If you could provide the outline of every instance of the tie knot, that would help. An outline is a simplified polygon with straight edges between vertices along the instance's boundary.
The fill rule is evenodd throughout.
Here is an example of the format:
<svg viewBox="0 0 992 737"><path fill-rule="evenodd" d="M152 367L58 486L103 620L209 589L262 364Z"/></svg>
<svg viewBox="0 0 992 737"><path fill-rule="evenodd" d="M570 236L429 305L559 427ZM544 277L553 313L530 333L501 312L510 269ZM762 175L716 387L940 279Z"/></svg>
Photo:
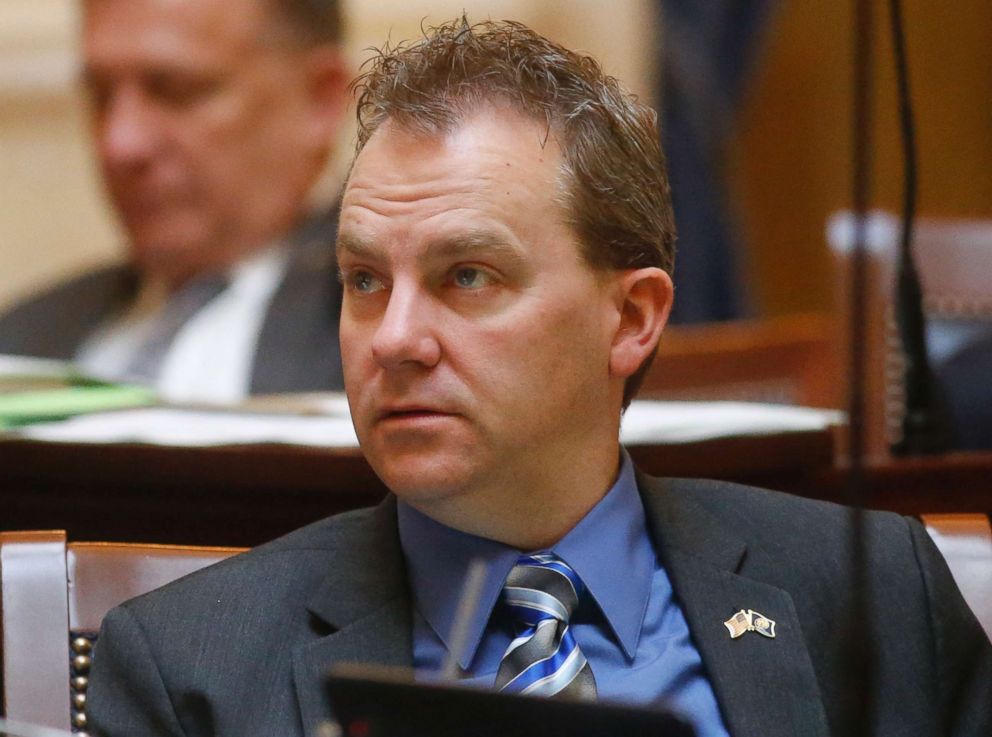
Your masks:
<svg viewBox="0 0 992 737"><path fill-rule="evenodd" d="M533 626L545 620L552 619L567 623L575 610L584 588L582 583L575 571L553 554L522 555L508 575L503 591L504 602L518 621Z"/></svg>

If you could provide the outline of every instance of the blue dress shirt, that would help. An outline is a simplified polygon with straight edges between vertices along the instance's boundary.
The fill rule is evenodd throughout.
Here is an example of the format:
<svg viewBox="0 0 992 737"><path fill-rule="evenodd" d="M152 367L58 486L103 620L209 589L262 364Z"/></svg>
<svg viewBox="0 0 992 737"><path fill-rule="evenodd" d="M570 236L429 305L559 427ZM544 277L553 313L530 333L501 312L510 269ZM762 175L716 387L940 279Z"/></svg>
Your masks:
<svg viewBox="0 0 992 737"><path fill-rule="evenodd" d="M408 569L414 601L413 658L419 677L426 679L440 671L446 659L461 590L471 561L478 558L487 565L478 605L468 626L466 645L458 660L464 684L492 688L503 653L512 638L512 626L497 605L505 578L522 552L553 552L575 570L585 584L591 597L586 597L573 616L570 628L592 668L600 699L639 705L665 704L692 721L700 737L728 737L713 691L668 577L656 556L629 456L623 452L618 480L598 504L559 542L546 551L519 551L503 544L458 531L434 521L402 502L398 505L399 534Z"/></svg>

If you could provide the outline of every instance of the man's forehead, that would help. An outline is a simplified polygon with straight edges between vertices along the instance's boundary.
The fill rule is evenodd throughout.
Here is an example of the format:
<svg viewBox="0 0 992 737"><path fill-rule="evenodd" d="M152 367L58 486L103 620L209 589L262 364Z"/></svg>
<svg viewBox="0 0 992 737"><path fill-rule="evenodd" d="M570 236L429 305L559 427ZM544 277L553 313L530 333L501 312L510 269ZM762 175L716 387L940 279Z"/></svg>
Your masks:
<svg viewBox="0 0 992 737"><path fill-rule="evenodd" d="M514 110L481 108L469 113L443 129L432 129L402 120L387 119L376 129L353 162L344 191L345 208L357 198L368 196L370 192L385 193L400 200L418 196L417 187L448 184L481 194L491 187L500 187L504 190L523 183L536 183L557 192L562 178L562 155L556 139L549 138L541 122Z"/></svg>
<svg viewBox="0 0 992 737"><path fill-rule="evenodd" d="M343 195L338 249L345 255L388 260L400 254L421 259L457 257L474 252L503 259L518 260L548 238L576 238L568 224L566 198L562 198L562 157L556 141L547 141L541 122L513 111L480 111L443 132L433 132L388 120L373 134L355 161Z"/></svg>
<svg viewBox="0 0 992 737"><path fill-rule="evenodd" d="M86 0L83 7L84 44L88 57L99 57L101 53L118 51L164 61L195 62L198 57L220 56L244 52L246 47L261 38L268 23L274 15L265 0Z"/></svg>

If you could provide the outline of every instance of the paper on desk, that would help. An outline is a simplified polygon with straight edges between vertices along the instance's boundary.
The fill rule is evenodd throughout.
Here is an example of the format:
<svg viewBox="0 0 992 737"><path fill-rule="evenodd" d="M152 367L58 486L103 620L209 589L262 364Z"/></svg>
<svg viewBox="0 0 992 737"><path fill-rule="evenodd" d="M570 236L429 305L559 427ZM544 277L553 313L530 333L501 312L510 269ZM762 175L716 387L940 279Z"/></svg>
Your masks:
<svg viewBox="0 0 992 737"><path fill-rule="evenodd" d="M62 361L32 357L7 354L0 354L0 376L15 376L45 378L70 378L74 373L70 364Z"/></svg>
<svg viewBox="0 0 992 737"><path fill-rule="evenodd" d="M358 443L348 415L340 401L329 400L326 406L333 414L323 415L290 415L243 413L221 410L215 411L160 407L76 417L62 422L35 425L18 430L17 436L53 442L81 442L104 443L131 442L175 446L206 446L275 443L327 447L356 447ZM620 438L627 445L692 442L728 436L770 434L782 432L819 430L842 421L838 412L784 406L723 402L712 403L635 401L626 414Z"/></svg>
<svg viewBox="0 0 992 737"><path fill-rule="evenodd" d="M81 375L71 363L62 361L17 355L0 354L0 395L14 392L35 391L101 383L91 377Z"/></svg>
<svg viewBox="0 0 992 737"><path fill-rule="evenodd" d="M684 402L638 401L634 400L625 414L621 430L621 441L626 445L697 442L722 437L749 435L767 435L785 432L810 431L821 430L844 423L844 414L840 411L782 405L738 402Z"/></svg>
<svg viewBox="0 0 992 737"><path fill-rule="evenodd" d="M114 384L80 373L72 363L24 356L0 354L0 428L7 428L44 421L58 420L80 414L150 405L156 402L156 396L148 389L134 386Z"/></svg>
<svg viewBox="0 0 992 737"><path fill-rule="evenodd" d="M103 413L76 417L62 422L33 425L17 431L16 436L52 442L97 443L117 443L128 442L167 446L203 447L225 445L265 444L270 443L327 447L357 447L358 443L349 417L337 415L317 416L236 413L231 411L196 410L166 407Z"/></svg>

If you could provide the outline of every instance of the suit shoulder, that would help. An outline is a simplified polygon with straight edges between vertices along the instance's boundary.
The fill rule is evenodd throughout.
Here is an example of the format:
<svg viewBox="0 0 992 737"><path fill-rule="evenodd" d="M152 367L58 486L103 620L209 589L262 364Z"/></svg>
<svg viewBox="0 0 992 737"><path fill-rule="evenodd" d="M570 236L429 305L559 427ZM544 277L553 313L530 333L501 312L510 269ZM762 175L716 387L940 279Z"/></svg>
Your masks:
<svg viewBox="0 0 992 737"><path fill-rule="evenodd" d="M370 506L341 512L318 520L256 547L254 551L262 552L300 547L308 547L332 544L339 536L342 531L364 526L370 523L376 514L378 507Z"/></svg>
<svg viewBox="0 0 992 737"><path fill-rule="evenodd" d="M791 516L809 517L816 520L845 519L851 516L854 508L835 502L815 499L795 494L726 481L706 479L672 478L665 479L645 477L655 489L662 488L673 495L688 497L710 509L731 509L744 516L755 516L765 519L767 514L777 513L781 510ZM867 516L885 523L902 523L903 517L897 513L874 510L867 510Z"/></svg>
<svg viewBox="0 0 992 737"><path fill-rule="evenodd" d="M381 518L388 515L388 510L380 511L380 507L355 510L325 518L267 543L199 570L125 603L135 614L158 611L174 605L187 608L195 605L198 600L209 601L220 600L226 595L243 598L244 592L256 590L263 583L266 597L293 601L306 596L331 568L351 564L368 554L368 546L379 545Z"/></svg>
<svg viewBox="0 0 992 737"><path fill-rule="evenodd" d="M44 289L15 304L0 316L0 352L64 359L70 358L85 334L128 300L136 290L137 280L132 271L124 266L112 266L95 270Z"/></svg>
<svg viewBox="0 0 992 737"><path fill-rule="evenodd" d="M101 267L49 285L27 296L2 315L0 320L4 320L21 312L36 311L40 309L50 309L55 305L64 303L66 299L78 294L115 289L120 285L133 280L133 275L130 269L124 265L119 264Z"/></svg>
<svg viewBox="0 0 992 737"><path fill-rule="evenodd" d="M840 504L731 482L701 479L658 479L642 477L648 493L667 495L677 508L687 507L704 509L705 513L746 539L765 542L782 553L792 548L806 555L817 549L827 556L835 555L837 551L846 549L850 542L849 534L854 524L854 509ZM908 554L912 550L911 528L919 523L896 513L867 509L863 514L864 530L869 539L890 546L904 546Z"/></svg>

